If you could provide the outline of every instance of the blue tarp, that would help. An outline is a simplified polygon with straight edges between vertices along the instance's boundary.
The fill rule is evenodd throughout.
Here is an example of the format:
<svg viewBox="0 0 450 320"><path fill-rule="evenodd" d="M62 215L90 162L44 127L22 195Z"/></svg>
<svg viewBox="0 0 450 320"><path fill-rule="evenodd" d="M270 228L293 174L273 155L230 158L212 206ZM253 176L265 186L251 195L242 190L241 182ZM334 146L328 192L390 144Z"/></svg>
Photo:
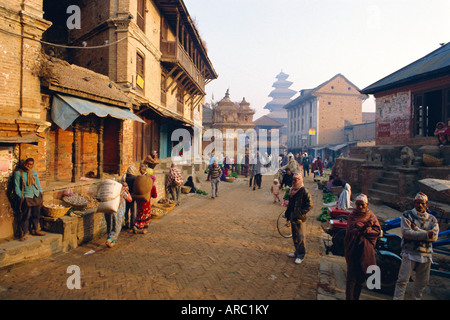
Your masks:
<svg viewBox="0 0 450 320"><path fill-rule="evenodd" d="M52 119L61 129L65 130L81 115L87 115L92 113L99 117L104 117L109 116L120 119L137 121L145 123L143 120L129 110L104 104L90 101L88 100L64 95L56 94L53 100L51 114Z"/></svg>

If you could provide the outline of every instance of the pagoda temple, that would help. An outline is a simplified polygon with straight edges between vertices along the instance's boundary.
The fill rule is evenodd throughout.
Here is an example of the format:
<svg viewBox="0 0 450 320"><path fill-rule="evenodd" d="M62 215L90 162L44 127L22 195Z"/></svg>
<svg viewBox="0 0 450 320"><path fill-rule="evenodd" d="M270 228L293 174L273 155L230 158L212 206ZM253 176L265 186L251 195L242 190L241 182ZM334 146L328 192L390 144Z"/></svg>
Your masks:
<svg viewBox="0 0 450 320"><path fill-rule="evenodd" d="M291 99L297 92L289 88L293 83L286 80L289 76L281 71L276 77L277 81L273 84L274 90L268 95L273 99L263 107L271 112L267 116L283 123L287 125L287 110L282 107L292 101Z"/></svg>
<svg viewBox="0 0 450 320"><path fill-rule="evenodd" d="M272 87L275 88L269 95L272 99L264 108L270 111L266 116L284 124L284 126L280 130L280 146L287 145L287 110L283 108L286 105L292 101L292 97L298 92L288 88L294 83L287 80L287 78L290 76L282 71L276 76L277 80Z"/></svg>

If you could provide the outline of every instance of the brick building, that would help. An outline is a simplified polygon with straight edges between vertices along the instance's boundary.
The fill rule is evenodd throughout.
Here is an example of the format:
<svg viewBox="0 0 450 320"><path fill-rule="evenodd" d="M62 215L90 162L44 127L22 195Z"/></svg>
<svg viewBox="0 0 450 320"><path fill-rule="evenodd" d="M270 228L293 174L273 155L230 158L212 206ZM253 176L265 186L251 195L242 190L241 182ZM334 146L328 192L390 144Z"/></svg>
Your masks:
<svg viewBox="0 0 450 320"><path fill-rule="evenodd" d="M205 85L217 76L207 55L205 46L182 0L168 1L133 0L129 1L75 1L33 0L11 1L5 0L0 2L0 33L2 78L4 83L0 92L0 122L0 168L2 189L0 193L0 239L10 237L13 232L14 215L8 198L11 188L11 173L19 161L32 156L35 160L35 169L38 173L44 190L44 199L60 198L64 189L71 188L76 192L95 192L100 179L109 173L116 177L122 175L130 164L140 161L155 150L163 157L162 170L169 161L172 147L171 134L176 128L184 127L192 132L194 128L201 128L201 102L205 94ZM160 171L157 183L159 196L164 196L164 172ZM69 27L69 21L79 22L76 28ZM75 8L71 16L68 9Z"/></svg>
<svg viewBox="0 0 450 320"><path fill-rule="evenodd" d="M352 191L367 193L370 201L386 203L401 210L409 208L416 193L423 190L428 196L431 209L450 213L450 189L434 187L440 183L444 185L450 180L450 145L440 145L434 133L438 121L450 125L450 43L447 43L423 57L379 80L361 91L365 94L374 94L376 101L375 136L376 144L370 147L351 148L350 157L336 162L336 172L352 185ZM425 161L431 157L439 161ZM410 162L404 160L409 158Z"/></svg>
<svg viewBox="0 0 450 320"><path fill-rule="evenodd" d="M344 146L347 142L345 127L350 125L362 123L362 103L368 96L361 94L359 89L345 77L341 74L337 74L332 78L313 89L305 89L300 91L300 96L283 107L287 109L288 119L288 149L295 152L307 151L309 153L318 154L322 154L327 147L334 147L340 145Z"/></svg>
<svg viewBox="0 0 450 320"><path fill-rule="evenodd" d="M373 94L376 99L376 145L396 145L401 144L414 145L437 144L434 134L438 121L450 125L450 43L447 43L429 54L380 80L361 91L366 94Z"/></svg>

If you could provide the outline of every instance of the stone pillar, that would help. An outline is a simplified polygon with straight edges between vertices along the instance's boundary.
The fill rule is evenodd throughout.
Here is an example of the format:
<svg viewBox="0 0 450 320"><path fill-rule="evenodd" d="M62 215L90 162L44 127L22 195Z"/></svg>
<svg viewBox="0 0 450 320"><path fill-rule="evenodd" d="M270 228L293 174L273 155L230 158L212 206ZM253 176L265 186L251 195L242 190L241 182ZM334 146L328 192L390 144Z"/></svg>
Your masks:
<svg viewBox="0 0 450 320"><path fill-rule="evenodd" d="M104 146L103 139L104 123L104 119L100 117L100 122L98 132L98 139L97 158L98 163L97 172L97 178L102 180L103 176L103 158Z"/></svg>
<svg viewBox="0 0 450 320"><path fill-rule="evenodd" d="M80 175L80 166L79 147L79 143L78 139L79 131L79 125L77 121L75 120L73 124L73 134L72 155L72 162L73 166L72 173L72 182L76 182L79 181Z"/></svg>

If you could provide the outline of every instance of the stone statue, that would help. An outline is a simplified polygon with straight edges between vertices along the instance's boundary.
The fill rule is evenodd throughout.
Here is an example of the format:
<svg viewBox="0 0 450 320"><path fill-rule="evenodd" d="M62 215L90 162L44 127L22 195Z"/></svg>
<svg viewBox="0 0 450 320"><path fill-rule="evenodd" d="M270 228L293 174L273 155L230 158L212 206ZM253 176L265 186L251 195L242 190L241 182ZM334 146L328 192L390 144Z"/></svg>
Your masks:
<svg viewBox="0 0 450 320"><path fill-rule="evenodd" d="M402 167L404 167L408 168L412 166L415 158L413 150L409 147L406 146L402 148L401 153L401 157Z"/></svg>

